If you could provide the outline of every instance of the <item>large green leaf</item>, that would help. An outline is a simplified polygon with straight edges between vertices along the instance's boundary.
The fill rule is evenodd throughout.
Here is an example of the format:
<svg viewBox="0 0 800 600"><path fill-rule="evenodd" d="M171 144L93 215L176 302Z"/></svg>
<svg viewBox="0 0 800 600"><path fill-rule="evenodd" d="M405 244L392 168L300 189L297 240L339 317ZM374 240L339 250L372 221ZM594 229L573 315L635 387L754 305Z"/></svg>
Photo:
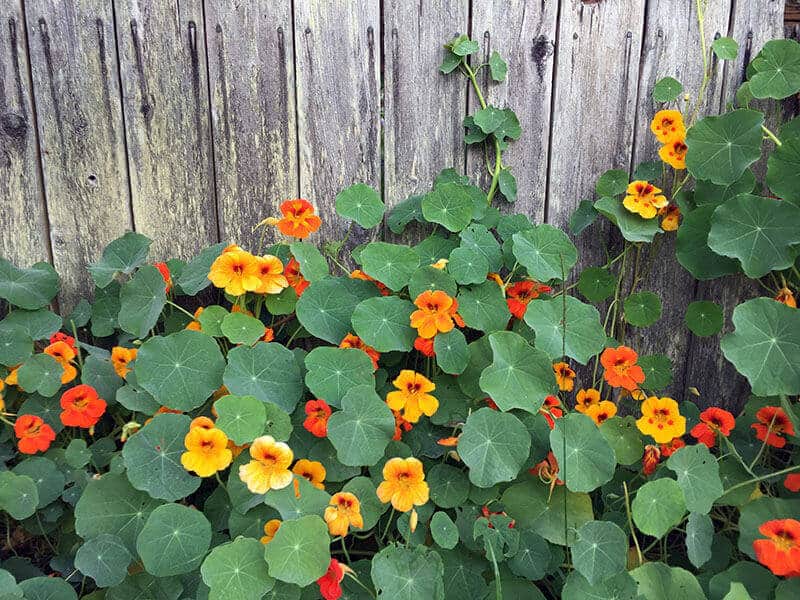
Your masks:
<svg viewBox="0 0 800 600"><path fill-rule="evenodd" d="M13 519L21 520L31 516L35 513L39 501L37 487L33 479L27 475L14 473L10 471L1 471L0 476L0 509L8 513Z"/></svg>
<svg viewBox="0 0 800 600"><path fill-rule="evenodd" d="M764 121L763 112L747 109L738 109L722 115L705 117L688 130L686 140L687 147L686 164L689 173L697 179L710 180L717 184L728 184L737 181L748 166L760 158L762 134L761 127Z"/></svg>
<svg viewBox="0 0 800 600"><path fill-rule="evenodd" d="M800 118L795 118L782 128L780 134L781 144L769 155L767 171L767 183L772 193L786 200L800 204Z"/></svg>
<svg viewBox="0 0 800 600"><path fill-rule="evenodd" d="M96 355L90 355L85 359L81 376L81 383L92 386L98 393L99 397L109 401L113 400L116 396L117 391L122 387L125 382L116 372L111 361ZM130 373L128 376L134 378Z"/></svg>
<svg viewBox="0 0 800 600"><path fill-rule="evenodd" d="M375 389L375 379L373 373L373 365L369 356L361 350L319 347L311 351L306 357L305 362L307 369L305 380L307 386L316 397L323 399L332 406L339 407L342 400L349 390L356 386L368 386Z"/></svg>
<svg viewBox="0 0 800 600"><path fill-rule="evenodd" d="M237 395L252 396L263 402L273 403L287 412L292 412L303 394L303 382L301 369L294 354L284 346L274 342L268 343L260 342L252 347L240 347L232 349L228 354L228 363L223 374L223 381L228 390Z"/></svg>
<svg viewBox="0 0 800 600"><path fill-rule="evenodd" d="M683 600L706 600L706 596L694 575L679 567L670 567L661 562L649 562L629 572L638 584L639 598L649 598L669 599L673 598Z"/></svg>
<svg viewBox="0 0 800 600"><path fill-rule="evenodd" d="M316 245L308 242L295 242L290 245L290 252L298 262L300 266L300 270L304 278L310 282L316 281L329 276L329 266L326 259L319 250Z"/></svg>
<svg viewBox="0 0 800 600"><path fill-rule="evenodd" d="M337 194L335 201L335 207L338 215L354 221L364 228L369 229L378 225L383 217L385 207L377 191L364 183L357 183L344 189Z"/></svg>
<svg viewBox="0 0 800 600"><path fill-rule="evenodd" d="M614 450L617 462L622 465L631 465L639 461L643 457L644 445L641 434L638 430L635 417L631 415L623 417L615 416L604 421L599 427L600 431Z"/></svg>
<svg viewBox="0 0 800 600"><path fill-rule="evenodd" d="M796 359L800 346L800 311L768 298L756 298L739 305L734 309L732 319L735 331L724 336L720 343L723 354L749 382L754 394L761 396L770 396L782 394L795 395L800 394L800 364Z"/></svg>
<svg viewBox="0 0 800 600"><path fill-rule="evenodd" d="M627 572L621 573L599 584L591 584L577 571L572 571L567 577L562 590L562 597L566 600L577 599L598 600L640 600L641 598L638 593L636 581Z"/></svg>
<svg viewBox="0 0 800 600"><path fill-rule="evenodd" d="M428 264L417 269L411 279L408 288L410 298L414 299L425 291L432 291L441 290L453 298L457 293L457 284L451 275L444 270L433 267Z"/></svg>
<svg viewBox="0 0 800 600"><path fill-rule="evenodd" d="M328 438L337 451L337 458L342 464L350 466L370 466L375 464L383 457L386 447L394 435L395 420L389 407L377 394L372 386L356 386L349 389L342 399L341 409L330 416L327 428Z"/></svg>
<svg viewBox="0 0 800 600"><path fill-rule="evenodd" d="M178 575L192 571L199 566L208 550L212 535L211 526L203 513L199 510L178 504L165 504L154 509L147 519L137 538L136 547L139 555L147 572L158 577Z"/></svg>
<svg viewBox="0 0 800 600"><path fill-rule="evenodd" d="M661 300L657 294L647 291L643 291L632 294L625 299L623 304L625 320L632 325L639 327L648 327L657 321L661 316L662 309Z"/></svg>
<svg viewBox="0 0 800 600"><path fill-rule="evenodd" d="M408 284L412 276L419 266L419 257L410 246L381 242L371 242L364 247L360 254L363 269L366 274L381 282L394 291L398 291Z"/></svg>
<svg viewBox="0 0 800 600"><path fill-rule="evenodd" d="M594 209L605 216L618 227L623 238L631 242L652 242L656 234L660 231L658 218L645 219L639 215L628 211L623 205L622 200L607 196L601 198L594 203Z"/></svg>
<svg viewBox="0 0 800 600"><path fill-rule="evenodd" d="M233 344L251 345L258 341L265 334L265 326L259 319L240 312L227 314L222 320L220 324L220 332Z"/></svg>
<svg viewBox="0 0 800 600"><path fill-rule="evenodd" d="M17 365L26 360L33 352L33 340L30 335L20 328L0 322L0 365L4 365L9 367Z"/></svg>
<svg viewBox="0 0 800 600"><path fill-rule="evenodd" d="M657 538L661 538L680 522L686 511L686 505L681 487L674 479L663 478L646 482L637 492L631 506L633 521L642 532Z"/></svg>
<svg viewBox="0 0 800 600"><path fill-rule="evenodd" d="M684 318L687 328L694 334L700 337L704 337L715 335L721 331L724 323L724 317L723 312L719 305L713 302L707 301L694 301L688 305Z"/></svg>
<svg viewBox="0 0 800 600"><path fill-rule="evenodd" d="M449 258L448 270L458 283L464 285L481 283L486 280L487 275L490 269L490 266L485 256L474 249L461 246L452 251Z"/></svg>
<svg viewBox="0 0 800 600"><path fill-rule="evenodd" d="M716 458L712 455L704 444L697 444L681 448L669 457L666 463L667 467L676 473L678 483L683 492L686 508L691 512L706 514L710 512L713 502L723 495L723 488L719 473L719 465Z"/></svg>
<svg viewBox="0 0 800 600"><path fill-rule="evenodd" d="M102 253L102 258L97 262L87 267L98 287L103 288L107 287L118 273L129 275L138 267L146 262L151 240L144 235L129 231L121 237L114 240L105 247Z"/></svg>
<svg viewBox="0 0 800 600"><path fill-rule="evenodd" d="M488 281L479 285L468 288L462 288L458 296L459 312L467 326L488 333L504 330L510 317L505 299L502 292L497 284L492 281Z"/></svg>
<svg viewBox="0 0 800 600"><path fill-rule="evenodd" d="M457 232L462 230L470 224L473 214L475 204L470 186L455 182L451 182L435 186L434 190L425 195L422 200L422 212L427 222L438 223L451 232Z"/></svg>
<svg viewBox="0 0 800 600"><path fill-rule="evenodd" d="M771 98L780 100L788 97L800 91L800 45L795 40L787 39L767 41L751 65L755 73L750 77L749 84L750 91L755 98Z"/></svg>
<svg viewBox="0 0 800 600"><path fill-rule="evenodd" d="M284 521L273 539L265 548L265 558L269 568L269 574L276 579L304 587L309 585L325 574L330 562L328 527L320 517L312 515L289 521Z"/></svg>
<svg viewBox="0 0 800 600"><path fill-rule="evenodd" d="M455 328L449 332L437 334L434 339L434 348L437 364L441 370L445 373L456 375L463 373L467 366L469 358L469 353L465 336L459 329Z"/></svg>
<svg viewBox="0 0 800 600"><path fill-rule="evenodd" d="M391 544L372 558L371 577L380 598L396 600L444 600L443 565L441 557L435 552L423 546L407 548Z"/></svg>
<svg viewBox="0 0 800 600"><path fill-rule="evenodd" d="M351 330L351 318L356 306L362 301L380 294L373 282L341 277L320 280L312 283L297 301L296 312L300 324L313 336L333 344L338 344Z"/></svg>
<svg viewBox="0 0 800 600"><path fill-rule="evenodd" d="M571 492L589 492L610 481L613 476L617 461L613 449L592 419L579 413L570 413L555 421L555 427L550 433L550 445L559 465L559 476Z"/></svg>
<svg viewBox="0 0 800 600"><path fill-rule="evenodd" d="M195 257L186 264L176 282L176 284L186 295L195 295L211 284L207 276L213 263L220 254L227 244L223 242L204 249Z"/></svg>
<svg viewBox="0 0 800 600"><path fill-rule="evenodd" d="M145 265L138 270L132 278L121 286L120 295L120 309L118 319L119 324L122 329L136 337L143 338L156 324L166 303L165 282L158 269L150 265Z"/></svg>
<svg viewBox="0 0 800 600"><path fill-rule="evenodd" d="M32 310L41 308L49 304L59 291L59 278L52 266L47 263L41 262L35 264L29 268L18 268L4 258L0 257L0 298L7 300L12 305L25 309Z"/></svg>
<svg viewBox="0 0 800 600"><path fill-rule="evenodd" d="M413 221L424 222L421 205L423 195L413 195L395 205L390 211L386 218L386 222L390 230L396 234L401 234L409 223Z"/></svg>
<svg viewBox="0 0 800 600"><path fill-rule="evenodd" d="M605 345L606 337L597 309L571 296L565 298L555 298L550 300L536 299L531 302L525 314L525 323L535 331L535 346L547 353L552 360L557 360L565 354L582 364L586 364L592 357L602 351Z"/></svg>
<svg viewBox="0 0 800 600"><path fill-rule="evenodd" d="M591 521L579 527L575 541L571 544L572 556L575 568L592 584L601 583L618 574L625 571L627 561L628 537L615 523L603 521Z"/></svg>
<svg viewBox="0 0 800 600"><path fill-rule="evenodd" d="M158 336L148 339L139 349L135 363L135 374L139 386L148 392L164 406L179 410L188 411L202 405L209 396L222 385L222 378L225 362L216 342L206 334L190 330L184 330L164 337Z"/></svg>
<svg viewBox="0 0 800 600"><path fill-rule="evenodd" d="M695 567L700 568L712 558L712 546L714 535L714 527L710 516L705 514L691 513L687 519L686 532L686 545L687 555L690 561Z"/></svg>
<svg viewBox="0 0 800 600"><path fill-rule="evenodd" d="M13 467L13 473L18 476L26 476L31 478L36 485L38 501L33 503L34 508L43 508L61 496L65 483L65 476L51 459L39 456L33 456L23 460ZM21 484L21 488L26 487Z"/></svg>
<svg viewBox="0 0 800 600"><path fill-rule="evenodd" d="M493 362L481 372L479 384L482 390L491 397L501 410L521 409L536 414L542 406L545 396L556 393L556 385L550 357L542 351L532 348L522 336L512 332L506 331L490 334L489 339L493 355Z"/></svg>
<svg viewBox="0 0 800 600"><path fill-rule="evenodd" d="M95 288L95 299L91 306L91 331L93 336L100 337L104 337L112 335L118 326L118 315L120 307L119 293L120 289L119 283L113 282L104 288Z"/></svg>
<svg viewBox="0 0 800 600"><path fill-rule="evenodd" d="M676 256L679 263L696 278L702 280L714 279L729 274L735 273L739 270L738 261L717 254L708 247L707 241L711 225L711 221L716 205L709 204L700 206L684 215L677 233L676 250Z"/></svg>
<svg viewBox="0 0 800 600"><path fill-rule="evenodd" d="M463 428L458 444L458 452L463 461L469 468L469 479L476 487L487 488L497 483L514 480L528 457L530 448L530 437L523 423L512 414L495 411L489 408L482 408L470 414Z"/></svg>
<svg viewBox="0 0 800 600"><path fill-rule="evenodd" d="M410 301L394 296L380 296L362 301L356 307L352 316L352 323L355 333L368 345L380 352L401 351L409 351L413 346L417 333L410 325L410 315L416 308Z"/></svg>
<svg viewBox="0 0 800 600"><path fill-rule="evenodd" d="M246 396L226 395L216 401L214 407L217 413L216 427L222 430L234 443L239 444L249 443L262 434L266 424L266 404L253 396Z"/></svg>
<svg viewBox="0 0 800 600"><path fill-rule="evenodd" d="M450 465L441 463L433 466L425 475L430 489L430 497L434 504L443 508L455 508L466 501L470 490L470 484L465 474L460 470Z"/></svg>
<svg viewBox="0 0 800 600"><path fill-rule="evenodd" d="M486 226L478 223L473 223L460 233L461 245L464 248L473 250L485 257L492 271L496 271L501 268L503 259L502 252L500 245L492 233L488 230Z"/></svg>
<svg viewBox="0 0 800 600"><path fill-rule="evenodd" d="M706 180L699 180L695 182L695 190L691 197L697 207L709 204L717 206L742 193L752 193L756 187L756 181L753 172L748 168L739 179L732 183L722 185L718 185Z"/></svg>
<svg viewBox="0 0 800 600"><path fill-rule="evenodd" d="M56 332L61 329L64 322L61 317L46 309L30 310L17 309L19 310L12 310L0 323L0 327L11 329L19 329L25 332L34 340L43 340L48 339ZM81 326L76 324L76 328Z"/></svg>
<svg viewBox="0 0 800 600"><path fill-rule="evenodd" d="M751 278L759 278L774 270L784 269L791 266L799 251L796 246L800 241L800 208L790 203L749 194L741 194L715 209L711 219L711 226L708 238L708 245L715 253L738 259L746 275Z"/></svg>
<svg viewBox="0 0 800 600"><path fill-rule="evenodd" d="M548 224L542 224L533 228L513 235L513 253L519 263L527 269L529 275L539 281L546 281L552 279L561 279L566 276L577 261L577 249L564 232Z"/></svg>
<svg viewBox="0 0 800 600"><path fill-rule="evenodd" d="M20 582L19 587L22 591L26 600L77 600L77 595L75 591L65 580L54 577L33 577Z"/></svg>
<svg viewBox="0 0 800 600"><path fill-rule="evenodd" d="M204 560L201 567L202 581L212 590L209 597L218 600L259 600L274 587L275 581L268 573L267 565L263 556L263 546L259 541L252 538L240 537L231 542L215 547Z"/></svg>
<svg viewBox="0 0 800 600"><path fill-rule="evenodd" d="M52 397L61 387L61 379L64 368L49 354L40 353L28 357L18 370L18 381L20 388L30 393L36 392L45 397Z"/></svg>
<svg viewBox="0 0 800 600"><path fill-rule="evenodd" d="M110 534L103 534L85 541L75 555L75 568L85 575L91 577L98 587L110 587L120 584L126 577L132 556L120 537Z"/></svg>

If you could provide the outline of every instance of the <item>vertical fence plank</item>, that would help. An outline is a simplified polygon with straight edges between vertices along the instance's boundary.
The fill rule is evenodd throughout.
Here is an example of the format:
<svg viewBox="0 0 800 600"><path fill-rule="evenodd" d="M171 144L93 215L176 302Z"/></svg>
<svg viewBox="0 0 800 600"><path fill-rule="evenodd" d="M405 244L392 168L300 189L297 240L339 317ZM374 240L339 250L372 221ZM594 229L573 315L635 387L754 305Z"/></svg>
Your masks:
<svg viewBox="0 0 800 600"><path fill-rule="evenodd" d="M487 62L493 50L497 50L508 62L508 74L506 82L492 83L487 69L482 70L480 80L483 86L489 89L486 101L497 106L512 108L518 116L522 129L522 135L504 154L504 162L510 166L517 180L518 191L517 200L509 209L529 215L535 223L544 220L552 94L553 64L558 2L531 2L527 0L475 0L473 4L472 37L482 45L481 63ZM468 155L468 172L488 182L483 151L475 146ZM480 108L477 98L471 93L469 104L470 113Z"/></svg>
<svg viewBox="0 0 800 600"><path fill-rule="evenodd" d="M292 13L290 3L265 0L235 5L225 0L207 0L206 5L206 26L216 171L217 195L222 239L241 244L254 250L259 234L252 231L261 218L276 213L280 202L298 195L297 153Z"/></svg>
<svg viewBox="0 0 800 600"><path fill-rule="evenodd" d="M380 139L380 43L381 37L379 3L369 0L296 0L294 21L298 115L298 128L301 195L319 207L323 220L320 239L341 238L345 224L335 216L334 199L340 189L356 182L362 182L378 188L381 177ZM364 236L354 233L355 241Z"/></svg>
<svg viewBox="0 0 800 600"><path fill-rule="evenodd" d="M24 266L49 258L49 245L47 241L47 223L38 154L26 42L25 22L20 1L11 1L0 6L0 93L0 228L0 256Z"/></svg>
<svg viewBox="0 0 800 600"><path fill-rule="evenodd" d="M54 264L64 281L61 297L68 306L79 293L85 293L90 287L85 265L98 259L103 246L131 227L126 161L122 125L112 11L109 3L99 0L83 0L65 3L58 0L33 0L25 3L29 46Z"/></svg>
<svg viewBox="0 0 800 600"><path fill-rule="evenodd" d="M123 104L130 170L133 213L136 230L154 239L151 255L162 258L170 257L187 258L204 246L218 240L217 217L214 187L203 13L201 0L118 0L115 4L123 95Z"/></svg>
<svg viewBox="0 0 800 600"><path fill-rule="evenodd" d="M404 0L388 0L384 6L383 21L384 25L385 89L384 143L385 155L384 193L387 205L391 206L411 195L428 191L438 173L444 168L452 167L461 173L464 169L463 119L466 102L464 79L459 73L444 75L437 70L444 56L443 45L456 35L467 31L469 0L456 0L445 5L429 0L412 3Z"/></svg>
<svg viewBox="0 0 800 600"><path fill-rule="evenodd" d="M688 116L694 109L703 77L702 54L695 2L671 4L651 1L647 12L640 73L633 165L646 161L659 161L658 153L659 145L649 127L653 114L664 106L652 100L653 85L660 79L667 76L673 77L682 83L690 101L679 100L676 105ZM657 246L651 246L647 251L655 253L648 259L650 267L649 275L639 288L657 293L662 301L663 312L660 321L645 330L632 329L631 345L642 354L664 354L673 361L673 383L669 389L678 398L683 398L686 385L696 385L696 382L684 382L690 334L683 323L686 306L694 299L695 280L675 259L675 232L663 234ZM704 19L706 40L709 45L717 37L728 35L731 0L719 0L708 4ZM722 93L722 64L713 61L713 76L707 87L699 108L701 116L711 111L717 113ZM669 196L673 180L669 178L663 186Z"/></svg>

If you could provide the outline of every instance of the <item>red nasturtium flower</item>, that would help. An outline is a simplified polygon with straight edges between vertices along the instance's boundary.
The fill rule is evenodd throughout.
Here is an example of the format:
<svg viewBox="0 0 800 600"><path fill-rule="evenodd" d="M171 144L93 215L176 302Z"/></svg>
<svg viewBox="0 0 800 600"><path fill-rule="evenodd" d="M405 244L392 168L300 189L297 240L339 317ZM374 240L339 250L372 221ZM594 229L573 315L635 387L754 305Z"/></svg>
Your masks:
<svg viewBox="0 0 800 600"><path fill-rule="evenodd" d="M576 375L575 371L571 369L569 365L565 362L557 362L553 366L555 377L560 391L572 391L574 387L574 383Z"/></svg>
<svg viewBox="0 0 800 600"><path fill-rule="evenodd" d="M77 351L76 342L74 338L62 332L55 332L49 339L49 344L53 344L56 342L63 342L67 344L72 348Z"/></svg>
<svg viewBox="0 0 800 600"><path fill-rule="evenodd" d="M735 425L735 419L731 413L723 409L715 407L711 407L701 412L699 417L701 422L694 426L690 431L690 435L711 449L715 446L717 433L720 433L727 438Z"/></svg>
<svg viewBox="0 0 800 600"><path fill-rule="evenodd" d="M778 292L778 293L774 299L792 308L797 308L797 304L796 299L792 291L786 287L782 287Z"/></svg>
<svg viewBox="0 0 800 600"><path fill-rule="evenodd" d="M518 319L523 319L528 305L531 300L538 298L540 294L552 291L551 287L544 285L532 280L519 281L508 287L506 291L507 297L506 301L511 314Z"/></svg>
<svg viewBox="0 0 800 600"><path fill-rule="evenodd" d="M18 448L21 453L26 454L34 454L37 452L44 452L49 448L51 443L55 440L55 431L39 417L34 415L25 414L20 416L15 420L14 429L15 434L18 439Z"/></svg>
<svg viewBox="0 0 800 600"><path fill-rule="evenodd" d="M348 566L332 558L328 568L325 574L316 581L320 589L320 593L324 600L337 600L342 596L341 582L347 572L353 572Z"/></svg>
<svg viewBox="0 0 800 600"><path fill-rule="evenodd" d="M259 340L267 343L273 341L275 336L274 337L274 332L273 328L269 327L265 327L264 334Z"/></svg>
<svg viewBox="0 0 800 600"><path fill-rule="evenodd" d="M550 429L554 429L554 419L559 418L563 416L563 410L560 401L557 396L549 395L545 398L543 405L539 411L544 417Z"/></svg>
<svg viewBox="0 0 800 600"><path fill-rule="evenodd" d="M378 362L380 358L380 353L378 352L372 347L368 345L359 337L353 334L348 333L340 343L339 348L348 348L361 350L368 355L371 360L373 365L373 369L378 369Z"/></svg>
<svg viewBox="0 0 800 600"><path fill-rule="evenodd" d="M756 417L759 422L750 426L756 430L757 439L767 442L765 444L778 448L782 448L786 445L786 440L783 435L795 435L794 427L785 412L780 407L774 406L767 406L757 410Z"/></svg>
<svg viewBox="0 0 800 600"><path fill-rule="evenodd" d="M289 284L289 286L293 288L298 298L300 297L305 290L310 284L310 282L304 278L300 271L300 266L298 261L293 256L284 269L284 274Z"/></svg>
<svg viewBox="0 0 800 600"><path fill-rule="evenodd" d="M758 539L753 542L753 547L758 561L770 569L772 573L778 576L795 577L800 576L800 521L793 519L779 519L765 522L759 528L759 532L768 539Z"/></svg>
<svg viewBox="0 0 800 600"><path fill-rule="evenodd" d="M552 495L553 490L556 485L564 485L564 481L558 478L559 466L555 456L552 451L549 451L545 460L541 461L528 471L537 476L541 481L549 486L550 490L550 495Z"/></svg>
<svg viewBox="0 0 800 600"><path fill-rule="evenodd" d="M279 208L283 216L277 223L277 227L284 235L299 238L305 238L312 233L318 230L321 225L321 219L316 215L313 205L306 200L302 199L284 201Z"/></svg>
<svg viewBox="0 0 800 600"><path fill-rule="evenodd" d="M107 404L105 400L99 398L97 391L91 386L84 384L80 384L64 392L61 397L60 404L62 411L60 417L63 425L89 429L94 426L105 412Z"/></svg>
<svg viewBox="0 0 800 600"><path fill-rule="evenodd" d="M789 473L786 477L783 483L785 488L793 492L800 492L800 473Z"/></svg>
<svg viewBox="0 0 800 600"><path fill-rule="evenodd" d="M135 359L138 351L136 348L128 348L116 346L112 348L111 355L111 363L116 373L119 377L124 379L129 371L128 364Z"/></svg>
<svg viewBox="0 0 800 600"><path fill-rule="evenodd" d="M171 275L169 268L167 264L163 262L158 262L153 264L153 265L159 272L164 280L165 284L165 290L168 294L170 292L173 286Z"/></svg>
<svg viewBox="0 0 800 600"><path fill-rule="evenodd" d="M404 418L399 410L392 410L395 420L395 427L394 431L393 440L398 441L402 440L402 433L410 431L413 427L412 423L411 423Z"/></svg>
<svg viewBox="0 0 800 600"><path fill-rule="evenodd" d="M616 348L606 348L601 355L600 360L601 364L604 368L604 379L611 387L621 387L629 391L636 390L640 384L644 382L645 378L645 374L641 367L636 364L638 357L637 352L626 346L620 346Z"/></svg>
<svg viewBox="0 0 800 600"><path fill-rule="evenodd" d="M659 446L647 444L645 448L642 460L643 472L645 476L651 475L657 468L661 456L661 452Z"/></svg>
<svg viewBox="0 0 800 600"><path fill-rule="evenodd" d="M685 441L680 437L676 437L667 443L660 444L660 449L662 457L667 458L669 457L680 449L686 446Z"/></svg>
<svg viewBox="0 0 800 600"><path fill-rule="evenodd" d="M316 399L307 402L304 409L307 416L303 424L304 428L315 436L322 438L326 437L327 433L327 422L332 412L330 407L324 400Z"/></svg>
<svg viewBox="0 0 800 600"><path fill-rule="evenodd" d="M414 348L425 356L430 358L435 356L434 343L433 338L429 338L417 337L414 343Z"/></svg>

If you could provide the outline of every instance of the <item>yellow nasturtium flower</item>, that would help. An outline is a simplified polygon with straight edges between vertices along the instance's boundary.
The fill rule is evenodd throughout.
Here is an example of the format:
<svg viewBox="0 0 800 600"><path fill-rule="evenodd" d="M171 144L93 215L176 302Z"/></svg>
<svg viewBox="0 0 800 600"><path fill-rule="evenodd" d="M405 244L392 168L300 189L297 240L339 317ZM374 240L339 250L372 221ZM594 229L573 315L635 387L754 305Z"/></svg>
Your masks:
<svg viewBox="0 0 800 600"><path fill-rule="evenodd" d="M262 284L259 267L255 257L246 251L237 248L222 253L212 264L208 277L215 286L223 289L232 296L240 296L249 291L253 292L259 288Z"/></svg>
<svg viewBox="0 0 800 600"><path fill-rule="evenodd" d="M200 477L209 477L229 466L233 458L231 452L227 447L229 438L218 428L192 427L185 437L184 442L187 451L182 454L181 463L186 470L193 471Z"/></svg>
<svg viewBox="0 0 800 600"><path fill-rule="evenodd" d="M291 470L294 474L307 479L316 489L324 490L324 481L327 473L325 467L319 461L312 461L305 459L299 459Z"/></svg>
<svg viewBox="0 0 800 600"><path fill-rule="evenodd" d="M681 437L686 431L686 418L680 415L678 403L673 398L650 396L641 404L642 417L636 421L637 427L643 434L651 436L658 444L667 444L675 438Z"/></svg>
<svg viewBox="0 0 800 600"><path fill-rule="evenodd" d="M324 514L324 518L328 526L330 534L334 536L346 536L350 527L359 528L363 528L363 520L360 510L360 503L357 497L351 493L347 492L340 492L333 495L330 500L329 505L325 510Z"/></svg>
<svg viewBox="0 0 800 600"><path fill-rule="evenodd" d="M627 188L625 197L623 201L623 206L630 212L637 214L646 219L654 218L657 214L660 208L667 206L668 202L661 189L646 181L642 180L637 180L630 183Z"/></svg>
<svg viewBox="0 0 800 600"><path fill-rule="evenodd" d="M404 459L397 457L388 460L383 469L383 475L384 481L377 487L377 494L382 503L391 503L395 510L406 512L412 509L415 505L420 506L428 502L429 498L429 488L426 482L422 463L417 459L412 457Z"/></svg>
<svg viewBox="0 0 800 600"><path fill-rule="evenodd" d="M272 436L266 435L255 439L249 449L250 456L253 460L239 468L239 476L251 492L257 494L263 494L272 489L281 489L287 487L293 481L293 475L289 468L293 460L293 452L286 443L276 441Z"/></svg>
<svg viewBox="0 0 800 600"><path fill-rule="evenodd" d="M392 383L398 390L389 392L386 399L388 406L395 411L403 411L403 418L410 423L417 423L422 415L431 416L435 413L439 405L438 399L428 393L435 390L436 385L421 374L411 370L404 369Z"/></svg>

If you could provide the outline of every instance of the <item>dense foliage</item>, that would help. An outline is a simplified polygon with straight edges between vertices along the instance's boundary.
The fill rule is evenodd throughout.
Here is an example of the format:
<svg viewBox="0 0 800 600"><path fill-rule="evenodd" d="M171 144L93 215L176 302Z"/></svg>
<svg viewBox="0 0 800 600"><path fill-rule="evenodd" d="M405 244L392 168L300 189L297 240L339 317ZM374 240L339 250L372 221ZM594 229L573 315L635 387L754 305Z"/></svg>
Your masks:
<svg viewBox="0 0 800 600"><path fill-rule="evenodd" d="M442 73L466 77L481 106L464 121L466 143L484 146L491 183L486 192L452 169L442 171L429 192L400 201L388 214L378 192L359 183L336 196L336 213L352 227L344 241L312 244L321 219L306 200L289 200L260 224L262 247L246 249L223 242L189 260L149 264L149 239L132 231L111 243L89 269L96 287L93 302L83 301L62 318L48 309L59 290L59 276L44 262L25 269L0 258L0 294L5 310L0 326L0 508L3 528L0 599L215 600L327 598L446 599L523 598L797 598L800 592L800 475L796 397L800 394L800 316L793 297L800 284L800 119L768 130L760 99L779 100L800 91L800 45L783 39L769 42L748 67L748 79L724 114L697 118L713 61L735 58L736 43L724 37L704 51L704 81L693 103L674 78L655 85L652 131L661 144L660 160L602 174L597 183L597 200L581 202L570 223L574 236L602 217L619 231L604 263L577 270L579 252L566 232L507 210L516 195L516 180L501 154L521 133L514 111L486 104L476 73L486 68L498 86L506 79L507 65L495 51L485 65L470 62L480 45L462 35L446 45ZM740 273L757 280L765 295L737 305L721 352L750 383L753 393L738 416L719 406L720 398L672 398L662 395L672 382L671 357L641 354L626 344L626 334L657 322L663 309L658 294L646 288L651 265L669 235L676 236L678 262L699 281ZM695 336L712 336L725 327L721 306L704 300L685 307L686 325ZM352 228L371 230L372 241L341 257ZM398 238L413 228L416 245L382 241L384 224ZM751 167L767 152L766 180L759 183Z"/></svg>

